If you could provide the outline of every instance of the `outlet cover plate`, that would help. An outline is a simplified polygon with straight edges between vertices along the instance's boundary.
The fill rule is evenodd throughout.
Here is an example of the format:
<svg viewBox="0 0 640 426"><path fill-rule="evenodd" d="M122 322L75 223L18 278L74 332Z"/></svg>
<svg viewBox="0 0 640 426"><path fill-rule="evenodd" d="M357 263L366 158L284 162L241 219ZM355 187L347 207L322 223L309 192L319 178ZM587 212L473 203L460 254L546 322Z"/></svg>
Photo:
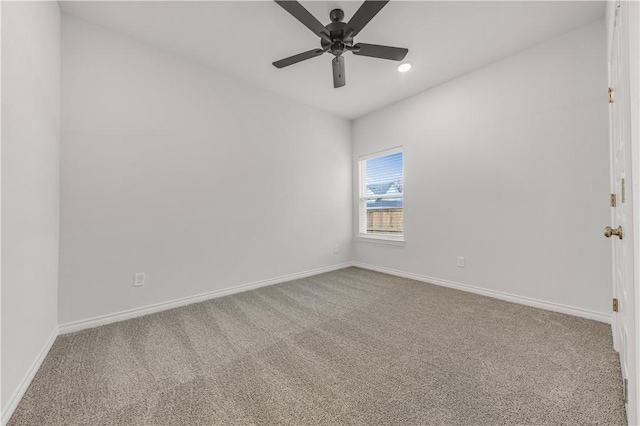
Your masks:
<svg viewBox="0 0 640 426"><path fill-rule="evenodd" d="M134 282L134 286L144 286L145 282L145 273L136 273L135 275Z"/></svg>

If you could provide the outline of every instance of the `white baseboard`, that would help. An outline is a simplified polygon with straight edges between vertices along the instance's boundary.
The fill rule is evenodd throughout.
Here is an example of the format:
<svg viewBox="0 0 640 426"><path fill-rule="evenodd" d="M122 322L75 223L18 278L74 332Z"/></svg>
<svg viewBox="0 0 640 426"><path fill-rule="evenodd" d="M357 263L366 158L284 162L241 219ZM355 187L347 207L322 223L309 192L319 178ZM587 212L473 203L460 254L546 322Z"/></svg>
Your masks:
<svg viewBox="0 0 640 426"><path fill-rule="evenodd" d="M460 290L543 309L567 314L611 324L611 315L604 313L512 294L446 280L358 262L347 262L330 266L241 285L160 303L62 324L58 326L59 334L65 334L129 319L186 305L233 294L261 287L307 277L352 266L356 266L362 268Z"/></svg>
<svg viewBox="0 0 640 426"><path fill-rule="evenodd" d="M456 289L499 299L524 305L538 308L585 318L611 324L612 318L611 314L604 313L575 307L507 293L455 282L421 275L358 262L354 262L353 266L419 281Z"/></svg>
<svg viewBox="0 0 640 426"><path fill-rule="evenodd" d="M127 310L114 313L71 322L59 325L59 334L65 334L129 319L182 306L200 302L210 299L216 298L284 282L307 277L348 267L353 266L352 261L330 266L287 275L246 284L244 284L169 301Z"/></svg>
<svg viewBox="0 0 640 426"><path fill-rule="evenodd" d="M58 327L55 327L38 355L23 378L18 387L13 394L5 410L2 414L1 422L2 426L6 425L14 412L44 360L58 335Z"/></svg>

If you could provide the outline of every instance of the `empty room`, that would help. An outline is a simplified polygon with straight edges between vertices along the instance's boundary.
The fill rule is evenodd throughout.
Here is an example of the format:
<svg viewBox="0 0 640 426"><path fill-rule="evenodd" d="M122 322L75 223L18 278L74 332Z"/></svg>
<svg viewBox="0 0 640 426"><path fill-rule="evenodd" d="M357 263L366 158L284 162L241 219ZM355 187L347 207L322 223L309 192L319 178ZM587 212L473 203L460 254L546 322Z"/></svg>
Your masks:
<svg viewBox="0 0 640 426"><path fill-rule="evenodd" d="M618 425L639 424L640 236L640 110L640 4L635 1L1 1L0 276L0 425L508 425L515 424Z"/></svg>

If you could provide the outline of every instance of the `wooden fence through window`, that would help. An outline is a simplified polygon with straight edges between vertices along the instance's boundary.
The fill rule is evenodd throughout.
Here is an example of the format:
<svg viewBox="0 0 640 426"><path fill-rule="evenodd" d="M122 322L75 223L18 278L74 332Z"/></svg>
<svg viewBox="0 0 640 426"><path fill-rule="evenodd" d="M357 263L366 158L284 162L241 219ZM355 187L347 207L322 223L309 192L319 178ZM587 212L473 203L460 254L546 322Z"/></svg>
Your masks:
<svg viewBox="0 0 640 426"><path fill-rule="evenodd" d="M403 208L390 208L388 209L377 209L367 210L367 233L403 233Z"/></svg>

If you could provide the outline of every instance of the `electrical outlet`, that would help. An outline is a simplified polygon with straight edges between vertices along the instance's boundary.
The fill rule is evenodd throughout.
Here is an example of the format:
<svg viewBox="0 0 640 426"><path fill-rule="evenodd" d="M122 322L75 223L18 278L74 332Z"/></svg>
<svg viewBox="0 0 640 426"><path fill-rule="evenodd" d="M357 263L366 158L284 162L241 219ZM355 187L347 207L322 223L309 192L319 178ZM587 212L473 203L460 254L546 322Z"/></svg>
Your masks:
<svg viewBox="0 0 640 426"><path fill-rule="evenodd" d="M464 257L457 257L457 266L463 268L464 268L465 264L465 260Z"/></svg>
<svg viewBox="0 0 640 426"><path fill-rule="evenodd" d="M134 282L134 286L144 286L145 282L145 273L136 273L135 276Z"/></svg>
<svg viewBox="0 0 640 426"><path fill-rule="evenodd" d="M339 252L339 245L337 244L335 245L334 246L334 254L340 253Z"/></svg>

